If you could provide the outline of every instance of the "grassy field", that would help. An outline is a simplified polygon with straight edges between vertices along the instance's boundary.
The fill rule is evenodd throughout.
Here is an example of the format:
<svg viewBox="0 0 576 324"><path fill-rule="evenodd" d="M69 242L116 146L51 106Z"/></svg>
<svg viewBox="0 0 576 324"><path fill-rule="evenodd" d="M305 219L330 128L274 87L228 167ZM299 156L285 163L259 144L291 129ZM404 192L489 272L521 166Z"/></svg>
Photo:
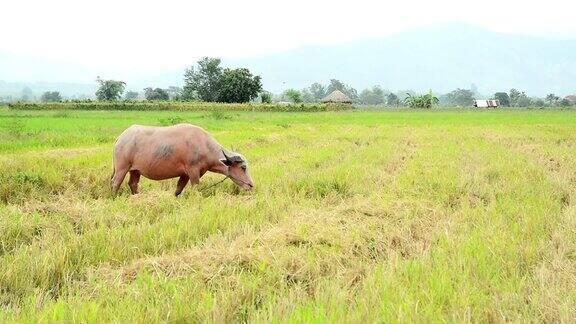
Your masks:
<svg viewBox="0 0 576 324"><path fill-rule="evenodd" d="M296 113L265 113L13 111L0 109L0 322L103 321L136 322L377 322L576 322L576 113L571 111L419 111ZM140 194L131 197L125 184L119 197L112 197L109 188L112 143L121 131L133 123L163 125L186 121L210 130L221 143L246 155L256 187L254 192L241 192L229 182L207 189L222 176L206 175L198 188L187 187L180 198L172 197L176 180L157 182L142 180Z"/></svg>

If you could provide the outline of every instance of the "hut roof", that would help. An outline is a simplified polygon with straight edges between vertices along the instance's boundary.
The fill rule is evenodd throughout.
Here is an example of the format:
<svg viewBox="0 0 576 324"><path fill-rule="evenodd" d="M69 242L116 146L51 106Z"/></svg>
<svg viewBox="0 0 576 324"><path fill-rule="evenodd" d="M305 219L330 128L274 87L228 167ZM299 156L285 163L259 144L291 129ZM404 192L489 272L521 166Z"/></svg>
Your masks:
<svg viewBox="0 0 576 324"><path fill-rule="evenodd" d="M334 91L325 97L322 101L323 102L330 103L352 103L352 100L349 98L342 92L338 90L334 90Z"/></svg>

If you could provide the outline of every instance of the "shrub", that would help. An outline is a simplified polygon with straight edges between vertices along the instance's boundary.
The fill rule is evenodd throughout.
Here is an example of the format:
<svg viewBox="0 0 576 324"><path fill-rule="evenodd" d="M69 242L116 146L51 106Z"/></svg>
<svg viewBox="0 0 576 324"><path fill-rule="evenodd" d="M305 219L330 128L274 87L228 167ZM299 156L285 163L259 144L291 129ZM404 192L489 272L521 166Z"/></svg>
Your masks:
<svg viewBox="0 0 576 324"><path fill-rule="evenodd" d="M411 94L407 93L408 97L403 101L411 108L418 108L431 109L434 105L438 104L439 100L437 97L433 96L431 89L428 94L423 95L419 96L412 96Z"/></svg>
<svg viewBox="0 0 576 324"><path fill-rule="evenodd" d="M58 102L62 101L62 97L58 91L47 91L43 93L41 97L41 101L46 102Z"/></svg>
<svg viewBox="0 0 576 324"><path fill-rule="evenodd" d="M169 126L179 124L184 122L184 120L182 117L178 116L172 116L174 117L163 118L159 119L160 124L165 126Z"/></svg>
<svg viewBox="0 0 576 324"><path fill-rule="evenodd" d="M260 93L262 103L264 103L268 104L272 103L272 95L271 93L267 91L264 91Z"/></svg>
<svg viewBox="0 0 576 324"><path fill-rule="evenodd" d="M209 117L213 119L220 120L228 119L232 119L232 116L223 112L224 111L212 111Z"/></svg>
<svg viewBox="0 0 576 324"><path fill-rule="evenodd" d="M149 87L144 89L145 90L145 94L146 100L152 101L161 100L168 100L169 98L169 93L165 90L160 88L156 88L154 89Z"/></svg>

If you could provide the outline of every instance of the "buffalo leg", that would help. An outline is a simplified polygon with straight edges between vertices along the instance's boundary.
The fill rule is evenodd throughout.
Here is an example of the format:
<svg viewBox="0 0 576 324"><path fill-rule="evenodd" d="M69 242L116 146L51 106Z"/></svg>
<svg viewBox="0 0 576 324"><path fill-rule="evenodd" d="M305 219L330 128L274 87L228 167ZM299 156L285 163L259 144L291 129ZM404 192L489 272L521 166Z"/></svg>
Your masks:
<svg viewBox="0 0 576 324"><path fill-rule="evenodd" d="M198 185L199 183L200 176L198 171L196 170L189 170L187 173L191 185Z"/></svg>
<svg viewBox="0 0 576 324"><path fill-rule="evenodd" d="M127 166L126 168L120 168L116 169L112 178L112 191L115 195L116 194L126 175L128 171L128 170Z"/></svg>
<svg viewBox="0 0 576 324"><path fill-rule="evenodd" d="M189 180L189 177L186 175L182 175L179 179L177 185L175 196L179 196L187 184Z"/></svg>
<svg viewBox="0 0 576 324"><path fill-rule="evenodd" d="M128 184L133 195L138 193L138 185L140 177L140 172L137 170L134 170L130 171L130 176Z"/></svg>
<svg viewBox="0 0 576 324"><path fill-rule="evenodd" d="M191 185L195 186L199 184L199 177L197 176L189 176L190 182Z"/></svg>

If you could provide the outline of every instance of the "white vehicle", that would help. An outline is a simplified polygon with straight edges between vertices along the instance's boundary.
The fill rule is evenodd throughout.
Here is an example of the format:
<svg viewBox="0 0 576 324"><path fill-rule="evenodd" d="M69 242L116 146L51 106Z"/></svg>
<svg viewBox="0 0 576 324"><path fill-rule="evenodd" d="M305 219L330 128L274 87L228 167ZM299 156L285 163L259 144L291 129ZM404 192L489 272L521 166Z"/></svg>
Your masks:
<svg viewBox="0 0 576 324"><path fill-rule="evenodd" d="M498 108L500 105L499 100L474 100L474 107L481 108Z"/></svg>

